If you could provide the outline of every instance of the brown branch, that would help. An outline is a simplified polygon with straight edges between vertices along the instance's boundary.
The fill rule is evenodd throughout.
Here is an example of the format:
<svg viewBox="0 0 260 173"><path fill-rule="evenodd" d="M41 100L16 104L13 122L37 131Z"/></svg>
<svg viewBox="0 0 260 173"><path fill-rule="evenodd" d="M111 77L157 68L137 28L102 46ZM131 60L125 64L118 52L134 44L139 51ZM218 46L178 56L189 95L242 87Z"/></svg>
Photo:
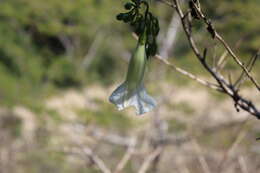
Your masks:
<svg viewBox="0 0 260 173"><path fill-rule="evenodd" d="M239 156L238 161L240 168L242 172L243 173L249 173L247 165L245 161L245 158L243 156Z"/></svg>
<svg viewBox="0 0 260 173"><path fill-rule="evenodd" d="M156 0L163 3L170 7L174 8L174 4L173 4L170 2L166 0Z"/></svg>
<svg viewBox="0 0 260 173"><path fill-rule="evenodd" d="M218 172L220 172L221 173L223 168L224 168L224 166L227 162L228 161L230 156L233 154L235 149L238 145L244 138L247 132L247 130L245 130L246 125L248 121L248 119L245 119L243 123L239 130L238 129L238 134L235 138L232 144L224 154L223 157L218 166Z"/></svg>
<svg viewBox="0 0 260 173"><path fill-rule="evenodd" d="M83 150L82 148L83 153L93 161L103 173L111 173L111 172L107 167L103 161L88 148L84 148Z"/></svg>
<svg viewBox="0 0 260 173"><path fill-rule="evenodd" d="M219 71L224 68L225 65L227 61L227 56L228 58L227 54L228 56L228 52L226 49L220 57L216 65L216 70ZM235 45L235 48L238 48L241 44L243 40L243 38L239 39Z"/></svg>
<svg viewBox="0 0 260 173"><path fill-rule="evenodd" d="M120 173L123 170L127 163L129 161L135 150L135 146L137 142L136 139L137 138L132 138L132 141L130 142L126 152L123 157L117 165L114 172L116 173Z"/></svg>
<svg viewBox="0 0 260 173"><path fill-rule="evenodd" d="M224 93L232 98L234 102L234 104L237 110L242 109L248 112L252 115L259 119L260 119L260 112L255 106L252 102L244 98L239 94L237 89L231 84L219 73L214 69L209 66L206 61L207 51L205 48L203 53L200 52L192 36L191 31L191 20L186 20L188 15L191 11L189 10L184 16L184 14L181 8L178 0L171 0L173 1L173 5L177 12L181 20L181 22L187 38L192 49L197 58L203 66L212 76L217 82L218 83L221 90L217 90L223 93ZM208 27L208 31L212 34L212 37L216 37L216 33L211 24L207 19L203 19L209 23L207 23ZM197 12L205 18L205 16L201 13L200 8L196 7ZM246 68L245 74L247 71L248 72ZM225 47L226 49L230 47ZM251 77L247 75L249 78ZM226 50L228 51L232 50L230 49L231 50Z"/></svg>
<svg viewBox="0 0 260 173"><path fill-rule="evenodd" d="M129 143L130 145L133 141L133 138L129 137L120 136L120 135L112 133L107 133L95 128L96 129L91 130L89 135L94 137L103 141L111 144L125 147L129 147Z"/></svg>
<svg viewBox="0 0 260 173"><path fill-rule="evenodd" d="M199 162L200 162L202 168L204 173L211 173L210 169L205 157L201 154L202 152L202 150L200 146L194 137L191 142L195 149L196 154L197 152Z"/></svg>
<svg viewBox="0 0 260 173"><path fill-rule="evenodd" d="M111 172L102 159L101 159L89 148L85 146L80 146L82 145L76 144L78 145L75 149L75 147L68 148L64 148L62 151L58 150L58 152L61 152L67 154L71 154L80 156L84 156L88 158L91 162L95 164L99 170L103 173L111 173Z"/></svg>
<svg viewBox="0 0 260 173"><path fill-rule="evenodd" d="M260 91L260 87L256 80L252 77L249 71L239 59L229 46L221 36L216 32L216 37L225 47L229 53L233 58L237 64L241 67L248 77L252 82L258 90L259 91Z"/></svg>
<svg viewBox="0 0 260 173"><path fill-rule="evenodd" d="M248 70L240 60L237 55L236 55L228 44L220 35L213 26L209 19L207 19L205 15L204 15L199 7L192 1L189 2L193 3L193 7L194 7L196 11L196 15L197 13L201 19L203 19L204 22L207 26L208 31L212 34L212 37L217 39L223 45L234 60L241 68L252 82L258 90L259 91L260 91L260 87L256 80L253 78ZM199 2L198 0L197 2Z"/></svg>
<svg viewBox="0 0 260 173"><path fill-rule="evenodd" d="M246 68L249 70L250 73L252 69L255 64L258 57L260 53L260 48L257 53L251 58ZM244 73L245 75L244 71L243 71L237 80L234 85L236 88L239 88L241 84L245 81L245 77Z"/></svg>
<svg viewBox="0 0 260 173"><path fill-rule="evenodd" d="M159 60L173 69L178 72L190 78L191 79L192 79L203 85L212 89L219 90L221 91L222 90L218 85L207 81L200 78L189 72L188 72L181 68L176 66L175 65L170 63L167 59L163 58L159 55L154 56Z"/></svg>
<svg viewBox="0 0 260 173"><path fill-rule="evenodd" d="M145 173L147 172L149 167L156 157L161 153L163 149L160 147L159 147L155 149L151 154L147 156L145 160L141 166L141 167L138 172L139 173Z"/></svg>
<svg viewBox="0 0 260 173"><path fill-rule="evenodd" d="M161 55L156 54L155 57L156 58L173 69L183 75L190 78L191 79L192 79L203 85L212 89L213 89L217 90L222 91L222 90L218 85L207 81L202 79L191 73L179 67L175 66L175 65L170 63L167 59L167 58L159 56ZM138 39L138 36L134 33L132 34L135 39Z"/></svg>

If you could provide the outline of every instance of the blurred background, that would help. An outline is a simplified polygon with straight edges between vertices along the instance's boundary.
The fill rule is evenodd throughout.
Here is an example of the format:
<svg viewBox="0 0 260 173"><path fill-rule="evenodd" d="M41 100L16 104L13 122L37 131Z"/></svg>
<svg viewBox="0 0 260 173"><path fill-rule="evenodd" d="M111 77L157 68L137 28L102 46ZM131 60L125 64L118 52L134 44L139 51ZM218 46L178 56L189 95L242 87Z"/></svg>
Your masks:
<svg viewBox="0 0 260 173"><path fill-rule="evenodd" d="M124 80L128 62L136 43L131 33L131 28L114 18L120 12L124 11L123 6L126 1L88 0L0 0L0 173L92 173L103 172L110 173L154 172L165 173L169 172L186 173L260 173L260 142L255 140L260 134L259 121L243 111L236 112L232 100L223 95L202 86L173 70L155 58L150 59L146 76L146 86L150 94L154 96L158 102L158 106L153 112L140 116L135 116L135 110L131 108L119 112L108 100L110 93ZM243 0L217 1L201 0L202 8L212 20L216 28L245 62L253 56L260 47L260 22L259 18L260 0ZM158 40L159 49L158 53L176 65L207 80L212 80L194 56L188 44L177 16L172 8L157 1L151 1L152 10L159 18L161 29ZM197 22L194 26L194 36L199 45L209 48L209 57L219 58L225 53L224 48L211 39L204 26ZM260 105L260 97L250 84L246 82L242 91L243 95ZM241 73L231 59L226 65L224 71L235 76ZM258 59L252 73L260 81L260 63ZM188 5L184 0L183 9Z"/></svg>

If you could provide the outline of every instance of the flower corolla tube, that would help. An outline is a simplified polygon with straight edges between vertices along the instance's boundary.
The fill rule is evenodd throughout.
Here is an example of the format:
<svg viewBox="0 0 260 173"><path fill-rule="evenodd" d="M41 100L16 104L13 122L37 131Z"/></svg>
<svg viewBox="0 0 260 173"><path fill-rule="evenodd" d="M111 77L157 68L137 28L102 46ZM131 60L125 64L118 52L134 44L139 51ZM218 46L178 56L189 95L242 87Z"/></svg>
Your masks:
<svg viewBox="0 0 260 173"><path fill-rule="evenodd" d="M148 95L144 87L144 83L143 82L145 70L146 66L147 58L145 50L145 44L143 40L144 39L139 39L137 46L129 64L126 79L120 86L115 89L109 98L109 101L117 106L118 110L121 110L125 108L130 106L134 106L136 110L136 114L140 115L150 111L156 106L156 102L152 97Z"/></svg>

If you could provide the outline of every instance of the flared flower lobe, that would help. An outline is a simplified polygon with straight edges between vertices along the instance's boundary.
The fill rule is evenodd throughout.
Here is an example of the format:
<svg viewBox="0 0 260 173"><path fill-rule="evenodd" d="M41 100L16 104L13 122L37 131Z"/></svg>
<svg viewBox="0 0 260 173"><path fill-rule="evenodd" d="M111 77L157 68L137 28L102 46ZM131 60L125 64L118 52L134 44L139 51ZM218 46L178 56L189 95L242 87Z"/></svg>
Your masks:
<svg viewBox="0 0 260 173"><path fill-rule="evenodd" d="M156 102L152 97L148 95L144 87L143 82L146 64L147 59L145 51L145 44L144 44L140 41L139 41L136 49L130 61L128 69L127 76L125 82L118 87L112 94L109 99L110 101L111 102L117 106L118 110L121 110L125 108L130 106L134 106L136 109L136 113L140 115L150 111L156 106Z"/></svg>

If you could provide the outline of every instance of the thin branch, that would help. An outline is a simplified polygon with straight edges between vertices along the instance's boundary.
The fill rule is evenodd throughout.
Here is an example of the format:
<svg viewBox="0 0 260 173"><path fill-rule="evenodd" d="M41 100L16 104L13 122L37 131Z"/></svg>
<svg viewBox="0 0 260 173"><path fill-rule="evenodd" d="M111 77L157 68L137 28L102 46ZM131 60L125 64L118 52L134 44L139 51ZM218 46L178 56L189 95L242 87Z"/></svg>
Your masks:
<svg viewBox="0 0 260 173"><path fill-rule="evenodd" d="M102 173L111 173L111 172L105 164L102 159L101 159L95 154L94 153L91 149L85 146L81 146L80 144L76 144L78 145L75 149L75 147L70 148L66 148L60 151L63 152L61 153L77 155L81 157L84 156L88 159L98 167ZM60 152L59 149L58 152Z"/></svg>
<svg viewBox="0 0 260 173"><path fill-rule="evenodd" d="M103 161L88 148L83 148L82 150L84 154L92 160L98 167L103 173L111 173L111 172L107 167Z"/></svg>
<svg viewBox="0 0 260 173"><path fill-rule="evenodd" d="M162 62L176 71L190 78L191 79L192 79L203 85L212 89L213 89L221 91L222 90L218 85L207 81L200 78L189 72L188 72L181 68L176 66L175 65L170 63L167 59L163 58L159 55L156 55L155 57Z"/></svg>
<svg viewBox="0 0 260 173"><path fill-rule="evenodd" d="M95 129L90 132L90 135L94 137L102 140L107 142L111 144L122 146L128 147L130 143L131 144L133 140L133 138L129 137L125 137L115 134L111 133L107 133L100 131L102 130Z"/></svg>
<svg viewBox="0 0 260 173"><path fill-rule="evenodd" d="M175 8L178 13L180 18L181 18L181 23L182 21L183 28L188 39L190 45L194 53L201 63L210 73L217 81L222 89L223 89L223 91L230 95L233 95L227 86L228 85L227 83L221 75L216 73L216 72L212 70L206 62L206 60L205 62L206 57L201 55L198 48L197 47L194 40L193 39L191 35L191 32L188 26L186 25L185 20L186 19L181 9L178 1L177 0L173 0L174 4L175 4Z"/></svg>
<svg viewBox="0 0 260 173"><path fill-rule="evenodd" d="M171 21L168 27L167 34L166 32L165 38L162 43L162 45L160 51L160 55L164 58L166 59L169 58L169 52L171 48L172 48L175 43L177 39L179 29L181 25L180 22L180 20L177 14L175 13L173 13Z"/></svg>
<svg viewBox="0 0 260 173"><path fill-rule="evenodd" d="M226 49L220 57L217 63L216 67L216 71L219 71L224 68L225 65L227 61L227 56L228 58L227 54L228 56L228 52ZM238 40L235 45L235 48L238 48L241 44L243 40L243 38L242 38Z"/></svg>
<svg viewBox="0 0 260 173"><path fill-rule="evenodd" d="M233 58L237 64L241 67L248 77L256 87L258 90L259 91L260 91L260 87L257 81L253 78L248 70L244 65L244 63L242 63L236 55L225 41L218 33L216 33L216 37L225 47L229 53Z"/></svg>
<svg viewBox="0 0 260 173"><path fill-rule="evenodd" d="M197 155L198 155L198 159L200 163L204 173L209 173L211 172L209 168L208 163L206 161L205 157L201 154L202 152L201 153L201 148L195 139L193 137L192 142L192 143L195 148Z"/></svg>
<svg viewBox="0 0 260 173"><path fill-rule="evenodd" d="M245 163L245 158L243 156L239 156L238 160L242 173L249 173L246 162Z"/></svg>
<svg viewBox="0 0 260 173"><path fill-rule="evenodd" d="M170 7L174 8L175 7L174 4L173 4L170 2L166 0L156 0L163 3L169 6Z"/></svg>
<svg viewBox="0 0 260 173"><path fill-rule="evenodd" d="M247 67L246 67L249 71L250 73L252 69L255 64L260 52L260 48L257 53L252 57L247 65ZM235 88L239 88L241 84L245 81L245 72L243 71L237 80L234 84Z"/></svg>
<svg viewBox="0 0 260 173"><path fill-rule="evenodd" d="M198 77L195 75L179 67L175 66L175 65L170 63L167 59L168 58L161 57L160 55L156 54L155 57L156 58L173 69L181 74L186 76L189 77L189 78L194 80L203 85L212 89L213 89L217 90L222 91L221 86L220 88L217 84L211 83ZM132 34L135 39L138 39L138 36L134 33Z"/></svg>
<svg viewBox="0 0 260 173"><path fill-rule="evenodd" d="M141 167L138 172L139 173L146 173L148 171L149 167L155 158L162 152L162 148L160 147L159 147L155 149L151 154L147 156L145 160L141 166Z"/></svg>
<svg viewBox="0 0 260 173"><path fill-rule="evenodd" d="M72 58L73 52L75 48L73 44L73 41L67 36L63 34L59 34L61 35L58 35L58 37L60 41L64 47L66 51L66 53L68 57L68 58Z"/></svg>
<svg viewBox="0 0 260 173"><path fill-rule="evenodd" d="M243 125L241 126L237 136L235 138L232 144L225 153L221 161L218 166L218 172L220 172L221 173L224 166L227 162L229 158L233 153L235 149L238 145L244 138L247 132L246 130L245 132L245 128L247 121L248 123L248 119L246 119L243 123Z"/></svg>
<svg viewBox="0 0 260 173"><path fill-rule="evenodd" d="M114 172L117 173L121 172L124 168L134 152L136 143L137 143L136 138L132 138L132 140L128 147L128 148L126 152L123 157L117 165Z"/></svg>
<svg viewBox="0 0 260 173"><path fill-rule="evenodd" d="M82 61L82 67L86 69L89 67L94 59L98 51L98 47L99 48L101 44L105 34L104 35L103 31L98 31L98 33L97 33L95 38L89 49L87 53L84 57Z"/></svg>
<svg viewBox="0 0 260 173"><path fill-rule="evenodd" d="M236 108L238 112L240 108L248 112L252 115L259 119L260 119L260 112L255 106L252 102L242 97L238 92L233 85L228 83L222 75L208 65L206 61L206 50L205 48L203 53L200 53L200 52L191 34L191 27L190 20L187 21L185 16L180 6L178 0L173 0L174 5L177 12L181 20L182 25L190 45L193 51L197 58L203 66L212 76L217 82L222 90L219 90L222 92L226 94L232 98L234 102ZM212 34L212 38L216 36L215 31L212 27L211 23L207 20L208 24L208 30ZM201 12L199 11L201 10L196 7L198 12Z"/></svg>
<svg viewBox="0 0 260 173"><path fill-rule="evenodd" d="M258 90L259 91L260 91L260 87L256 80L252 77L248 70L240 60L237 55L236 55L228 44L220 35L212 25L212 24L205 16L202 12L200 8L192 1L190 2L193 3L194 6L193 6L196 10L197 13L201 19L203 19L204 22L207 26L208 31L211 33L213 38L215 38L220 41L220 42L223 45L234 60L242 69ZM176 2L178 1L173 0Z"/></svg>

